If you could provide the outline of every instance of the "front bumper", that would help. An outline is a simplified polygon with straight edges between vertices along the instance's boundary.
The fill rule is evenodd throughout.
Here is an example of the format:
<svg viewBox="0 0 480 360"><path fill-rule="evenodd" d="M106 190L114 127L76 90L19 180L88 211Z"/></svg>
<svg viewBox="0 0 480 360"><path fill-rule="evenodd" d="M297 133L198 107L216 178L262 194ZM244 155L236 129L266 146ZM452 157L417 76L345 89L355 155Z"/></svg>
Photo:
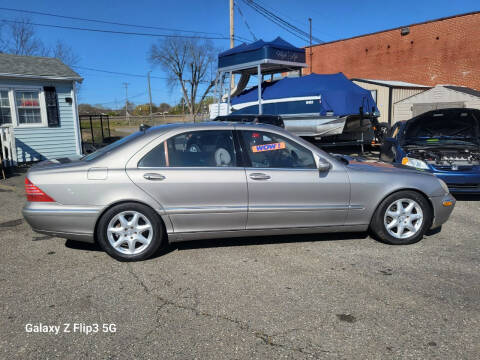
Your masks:
<svg viewBox="0 0 480 360"><path fill-rule="evenodd" d="M22 213L26 221L32 228L36 232L52 236L87 242L94 242L94 235L95 225L101 210L100 208L96 207L65 206L57 203L27 202L23 208Z"/></svg>
<svg viewBox="0 0 480 360"><path fill-rule="evenodd" d="M449 193L445 195L437 197L431 197L430 200L432 204L434 213L434 218L433 223L431 227L432 229L436 228L440 226L447 221L451 214L455 206L456 201L454 197ZM444 204L449 202L452 204L446 207Z"/></svg>
<svg viewBox="0 0 480 360"><path fill-rule="evenodd" d="M433 174L444 181L448 185L450 192L455 193L465 193L480 194L480 166L473 166L471 169L462 171L448 170L443 170L433 169L432 172Z"/></svg>

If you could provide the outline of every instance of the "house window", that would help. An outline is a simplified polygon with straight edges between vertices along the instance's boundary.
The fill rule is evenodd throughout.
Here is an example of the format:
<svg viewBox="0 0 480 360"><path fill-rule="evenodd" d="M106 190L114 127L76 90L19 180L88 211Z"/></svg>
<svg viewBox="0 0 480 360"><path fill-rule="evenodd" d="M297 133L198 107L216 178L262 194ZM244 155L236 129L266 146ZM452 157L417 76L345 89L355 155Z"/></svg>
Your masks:
<svg viewBox="0 0 480 360"><path fill-rule="evenodd" d="M8 90L0 90L0 125L9 124L13 123L12 122L10 104L8 92Z"/></svg>
<svg viewBox="0 0 480 360"><path fill-rule="evenodd" d="M16 91L16 101L18 117L18 125L33 124L41 124L42 120L40 104L39 95L39 91L26 91L22 90L20 91Z"/></svg>

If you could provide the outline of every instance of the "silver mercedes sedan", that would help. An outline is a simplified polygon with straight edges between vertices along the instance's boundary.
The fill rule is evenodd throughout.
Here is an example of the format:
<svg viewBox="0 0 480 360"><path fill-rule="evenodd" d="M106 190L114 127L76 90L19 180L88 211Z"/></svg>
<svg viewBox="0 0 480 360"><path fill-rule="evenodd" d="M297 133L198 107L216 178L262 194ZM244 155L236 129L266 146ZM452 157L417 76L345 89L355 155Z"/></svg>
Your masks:
<svg viewBox="0 0 480 360"><path fill-rule="evenodd" d="M208 123L163 125L137 132L80 159L61 159L41 162L30 169L25 180L27 202L23 209L23 215L34 231L62 238L98 243L112 257L124 261L143 260L153 255L162 245L171 242L197 239L286 234L364 231L370 230L374 237L386 243L400 245L418 242L427 230L439 227L448 219L456 203L444 182L429 173L382 163L371 163L328 154L313 145L278 127L268 125L245 123L212 122Z"/></svg>

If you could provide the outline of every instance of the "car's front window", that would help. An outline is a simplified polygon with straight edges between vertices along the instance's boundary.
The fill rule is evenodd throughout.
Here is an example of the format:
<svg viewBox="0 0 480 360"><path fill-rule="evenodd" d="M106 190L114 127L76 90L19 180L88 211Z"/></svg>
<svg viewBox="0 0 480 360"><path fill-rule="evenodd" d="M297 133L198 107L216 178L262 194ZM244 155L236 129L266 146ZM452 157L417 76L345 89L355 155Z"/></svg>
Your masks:
<svg viewBox="0 0 480 360"><path fill-rule="evenodd" d="M139 161L138 166L146 168L151 167L236 167L236 156L232 131L224 130L205 130L203 131L193 131L180 134L172 137L158 145L148 153Z"/></svg>
<svg viewBox="0 0 480 360"><path fill-rule="evenodd" d="M244 144L251 163L251 166L255 168L303 168L316 169L316 164L312 152L299 144L283 136L272 133L260 131L241 131Z"/></svg>

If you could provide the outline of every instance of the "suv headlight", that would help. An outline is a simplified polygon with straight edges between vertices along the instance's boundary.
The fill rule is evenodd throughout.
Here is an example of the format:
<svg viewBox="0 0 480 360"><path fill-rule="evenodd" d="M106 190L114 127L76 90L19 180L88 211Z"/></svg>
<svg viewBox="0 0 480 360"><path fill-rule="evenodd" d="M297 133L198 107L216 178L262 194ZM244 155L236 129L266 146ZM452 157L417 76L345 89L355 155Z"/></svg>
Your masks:
<svg viewBox="0 0 480 360"><path fill-rule="evenodd" d="M408 166L420 169L429 169L428 165L423 161L418 159L407 157L403 157L402 160L402 164Z"/></svg>
<svg viewBox="0 0 480 360"><path fill-rule="evenodd" d="M438 179L442 187L442 188L445 192L446 193L448 194L449 193L449 189L447 185L443 180L439 179Z"/></svg>

